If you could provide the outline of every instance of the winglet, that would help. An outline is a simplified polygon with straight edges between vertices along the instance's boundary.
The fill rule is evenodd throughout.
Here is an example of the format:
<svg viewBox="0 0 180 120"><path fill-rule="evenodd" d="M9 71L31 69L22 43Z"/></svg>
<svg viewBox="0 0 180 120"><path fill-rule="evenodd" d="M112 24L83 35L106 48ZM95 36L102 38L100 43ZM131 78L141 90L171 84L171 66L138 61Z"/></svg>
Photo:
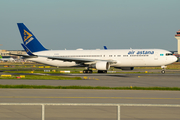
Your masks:
<svg viewBox="0 0 180 120"><path fill-rule="evenodd" d="M108 47L104 46L104 49L107 50L107 48Z"/></svg>

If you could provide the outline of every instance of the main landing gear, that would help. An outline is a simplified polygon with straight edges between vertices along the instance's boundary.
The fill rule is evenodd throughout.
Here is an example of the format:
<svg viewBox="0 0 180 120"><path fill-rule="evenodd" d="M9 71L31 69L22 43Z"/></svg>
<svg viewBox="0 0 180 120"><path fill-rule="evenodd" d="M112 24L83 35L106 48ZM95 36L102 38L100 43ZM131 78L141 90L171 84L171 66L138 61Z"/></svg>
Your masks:
<svg viewBox="0 0 180 120"><path fill-rule="evenodd" d="M165 68L166 70L167 66L161 66L162 70L161 73L164 74L165 74Z"/></svg>
<svg viewBox="0 0 180 120"><path fill-rule="evenodd" d="M98 70L98 73L107 73L107 70Z"/></svg>
<svg viewBox="0 0 180 120"><path fill-rule="evenodd" d="M92 73L94 71L90 70L83 70L83 73ZM98 73L107 73L107 70L98 70Z"/></svg>
<svg viewBox="0 0 180 120"><path fill-rule="evenodd" d="M87 66L87 70L83 70L83 73L93 73L93 71L88 69L90 68L88 67Z"/></svg>
<svg viewBox="0 0 180 120"><path fill-rule="evenodd" d="M92 73L94 71L90 70L83 70L83 73Z"/></svg>
<svg viewBox="0 0 180 120"><path fill-rule="evenodd" d="M86 70L83 70L83 73L93 73L93 70L90 70L88 66ZM107 70L99 70L96 72L101 73L107 73Z"/></svg>

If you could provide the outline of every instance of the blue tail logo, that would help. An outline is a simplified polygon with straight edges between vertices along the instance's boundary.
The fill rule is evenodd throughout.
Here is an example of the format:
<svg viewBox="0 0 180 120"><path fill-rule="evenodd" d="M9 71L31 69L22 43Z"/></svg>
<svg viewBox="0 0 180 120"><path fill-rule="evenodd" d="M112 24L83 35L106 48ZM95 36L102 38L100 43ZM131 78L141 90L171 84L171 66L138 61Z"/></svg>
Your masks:
<svg viewBox="0 0 180 120"><path fill-rule="evenodd" d="M23 49L24 47L29 51L27 52L28 54L30 50L30 53L42 51L47 50L36 38L28 28L22 23L17 23L21 36L24 44Z"/></svg>

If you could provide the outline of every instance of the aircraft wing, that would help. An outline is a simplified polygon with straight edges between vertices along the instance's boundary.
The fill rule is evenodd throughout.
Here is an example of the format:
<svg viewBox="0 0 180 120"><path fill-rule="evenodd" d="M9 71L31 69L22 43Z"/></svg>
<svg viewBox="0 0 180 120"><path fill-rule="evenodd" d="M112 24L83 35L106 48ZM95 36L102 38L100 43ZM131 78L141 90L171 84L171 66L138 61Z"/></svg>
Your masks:
<svg viewBox="0 0 180 120"><path fill-rule="evenodd" d="M15 54L9 53L9 55L21 56L27 58L37 58L39 56L33 55L21 54Z"/></svg>
<svg viewBox="0 0 180 120"><path fill-rule="evenodd" d="M72 62L72 61L77 63L78 64L91 64L101 61L105 61L111 63L109 64L113 64L117 62L114 60L108 60L98 59L94 59L80 58L65 57L57 57L49 56L35 55L31 55L23 54L25 55L19 54L11 54L10 52L10 55L21 56L25 58L34 58L43 57L54 60L58 60Z"/></svg>
<svg viewBox="0 0 180 120"><path fill-rule="evenodd" d="M49 56L45 56L37 55L40 57L45 57L49 59L56 60L66 61L71 62L73 61L77 63L78 64L82 63L86 64L90 64L95 63L99 61L106 61L110 63L111 64L116 63L116 61L112 60L108 60L98 59L94 59L80 58L65 57L57 57Z"/></svg>

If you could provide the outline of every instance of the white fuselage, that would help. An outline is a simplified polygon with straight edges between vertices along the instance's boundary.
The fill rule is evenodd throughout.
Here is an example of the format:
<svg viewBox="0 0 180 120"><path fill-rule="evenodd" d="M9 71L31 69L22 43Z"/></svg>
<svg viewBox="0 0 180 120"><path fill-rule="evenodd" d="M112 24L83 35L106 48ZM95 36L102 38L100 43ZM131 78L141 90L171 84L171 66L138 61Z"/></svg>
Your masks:
<svg viewBox="0 0 180 120"><path fill-rule="evenodd" d="M164 66L172 63L176 61L177 59L176 57L172 55L170 51L159 49L120 49L118 50L50 50L38 52L34 52L33 54L41 56L63 57L68 58L80 58L85 59L108 60L112 60L117 62L109 66L118 67L129 67L152 66ZM80 65L75 62L67 62L65 61L48 59L47 57L40 57L36 58L28 58L28 60L54 66L68 67L73 66L77 66Z"/></svg>

